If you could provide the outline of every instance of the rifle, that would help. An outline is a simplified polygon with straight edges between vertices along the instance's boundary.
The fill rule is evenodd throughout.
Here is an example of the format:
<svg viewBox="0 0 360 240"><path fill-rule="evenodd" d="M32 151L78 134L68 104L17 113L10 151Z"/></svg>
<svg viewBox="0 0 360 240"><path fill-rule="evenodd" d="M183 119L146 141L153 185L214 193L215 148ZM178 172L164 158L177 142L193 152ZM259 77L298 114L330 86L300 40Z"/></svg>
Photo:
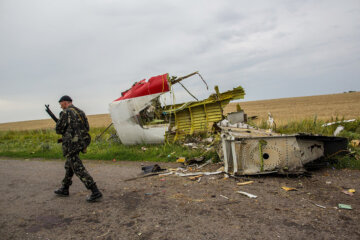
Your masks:
<svg viewBox="0 0 360 240"><path fill-rule="evenodd" d="M45 110L49 115L55 122L56 124L58 121L58 119L50 109L48 104L47 106L45 103L45 108L46 108ZM61 143L62 142L62 138L61 138L56 141L59 143Z"/></svg>
<svg viewBox="0 0 360 240"><path fill-rule="evenodd" d="M55 122L55 124L58 120L58 118L54 115L52 111L50 110L49 105L46 105L45 103L45 107L46 109L45 110L49 115Z"/></svg>

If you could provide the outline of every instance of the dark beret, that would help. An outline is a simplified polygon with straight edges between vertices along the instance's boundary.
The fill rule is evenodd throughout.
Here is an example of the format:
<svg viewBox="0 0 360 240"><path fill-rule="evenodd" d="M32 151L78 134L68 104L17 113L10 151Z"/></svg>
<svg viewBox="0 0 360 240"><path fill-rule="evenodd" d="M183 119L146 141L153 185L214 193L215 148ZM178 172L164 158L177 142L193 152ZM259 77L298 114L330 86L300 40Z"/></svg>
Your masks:
<svg viewBox="0 0 360 240"><path fill-rule="evenodd" d="M72 99L67 95L65 95L61 97L59 101L60 102L67 101L72 102Z"/></svg>

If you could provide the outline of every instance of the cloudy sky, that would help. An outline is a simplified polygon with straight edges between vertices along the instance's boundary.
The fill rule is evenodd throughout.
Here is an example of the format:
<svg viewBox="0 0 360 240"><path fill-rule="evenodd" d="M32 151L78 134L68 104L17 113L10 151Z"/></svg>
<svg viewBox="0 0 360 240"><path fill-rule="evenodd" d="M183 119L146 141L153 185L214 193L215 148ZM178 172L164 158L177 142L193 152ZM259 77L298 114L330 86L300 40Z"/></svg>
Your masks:
<svg viewBox="0 0 360 240"><path fill-rule="evenodd" d="M50 104L56 114L60 111L57 100L66 93L73 98L75 104L90 114L108 113L108 103L118 97L136 81L165 73L178 77L198 70L211 87L208 92L198 77L185 80L184 84L197 98L205 98L212 92L214 85L219 85L221 92L240 85L246 90L245 101L336 93L352 90L360 91L360 0L289 1L197 0L192 1L176 0L125 0L117 1L103 0L99 1L83 0L0 0L0 122L31 120L48 118L44 110L44 104ZM183 89L175 88L177 102L191 100Z"/></svg>

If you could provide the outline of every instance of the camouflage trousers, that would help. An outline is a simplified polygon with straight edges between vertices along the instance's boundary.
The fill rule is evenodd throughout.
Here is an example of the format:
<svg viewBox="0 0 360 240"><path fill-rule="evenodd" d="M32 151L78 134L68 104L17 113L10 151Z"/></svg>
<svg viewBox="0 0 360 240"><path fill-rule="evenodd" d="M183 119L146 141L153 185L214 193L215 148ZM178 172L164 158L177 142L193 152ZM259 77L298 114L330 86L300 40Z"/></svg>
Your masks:
<svg viewBox="0 0 360 240"><path fill-rule="evenodd" d="M95 183L93 179L87 171L79 157L79 154L74 154L69 156L68 156L65 163L65 167L66 173L65 171L65 176L62 182L63 186L68 187L72 184L72 178L74 174L82 181L87 189L90 189Z"/></svg>

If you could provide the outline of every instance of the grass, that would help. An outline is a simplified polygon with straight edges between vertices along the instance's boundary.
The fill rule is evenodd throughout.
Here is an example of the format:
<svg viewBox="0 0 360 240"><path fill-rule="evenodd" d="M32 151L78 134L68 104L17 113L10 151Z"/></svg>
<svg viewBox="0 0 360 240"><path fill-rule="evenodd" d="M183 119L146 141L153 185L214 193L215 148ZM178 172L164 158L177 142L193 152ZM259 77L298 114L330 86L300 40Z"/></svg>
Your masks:
<svg viewBox="0 0 360 240"><path fill-rule="evenodd" d="M120 143L113 128L108 131L98 140L96 138L106 127L101 128L95 128L90 131L92 138L92 142L89 146L86 154L82 154L81 159L112 160L146 161L167 162L175 161L179 157L183 157L190 159L194 157L205 156L206 159L214 158L217 154L213 151L206 152L198 149L190 149L179 144L149 145L144 144L142 145L126 146ZM0 156L8 157L29 158L35 158L56 159L63 158L62 153L61 144L57 144L57 139L61 137L56 134L54 130L32 130L28 131L0 131Z"/></svg>
<svg viewBox="0 0 360 240"><path fill-rule="evenodd" d="M335 168L340 169L348 168L349 169L356 169L360 170L360 148L350 148L350 153L345 155L336 156L332 159L330 161Z"/></svg>
<svg viewBox="0 0 360 240"><path fill-rule="evenodd" d="M333 136L334 132L339 125L346 127L338 136L347 137L351 140L360 138L360 118L353 122L347 122L349 123L343 122L345 118L337 118L339 117L332 118L328 121L320 120L319 121L316 116L314 117L296 121L290 121L279 126L275 128L276 132L284 134L305 133L318 134L328 136ZM266 121L262 120L259 124L251 123L251 125L264 129L268 129L269 127ZM325 124L331 122L340 122L329 126L322 126Z"/></svg>

